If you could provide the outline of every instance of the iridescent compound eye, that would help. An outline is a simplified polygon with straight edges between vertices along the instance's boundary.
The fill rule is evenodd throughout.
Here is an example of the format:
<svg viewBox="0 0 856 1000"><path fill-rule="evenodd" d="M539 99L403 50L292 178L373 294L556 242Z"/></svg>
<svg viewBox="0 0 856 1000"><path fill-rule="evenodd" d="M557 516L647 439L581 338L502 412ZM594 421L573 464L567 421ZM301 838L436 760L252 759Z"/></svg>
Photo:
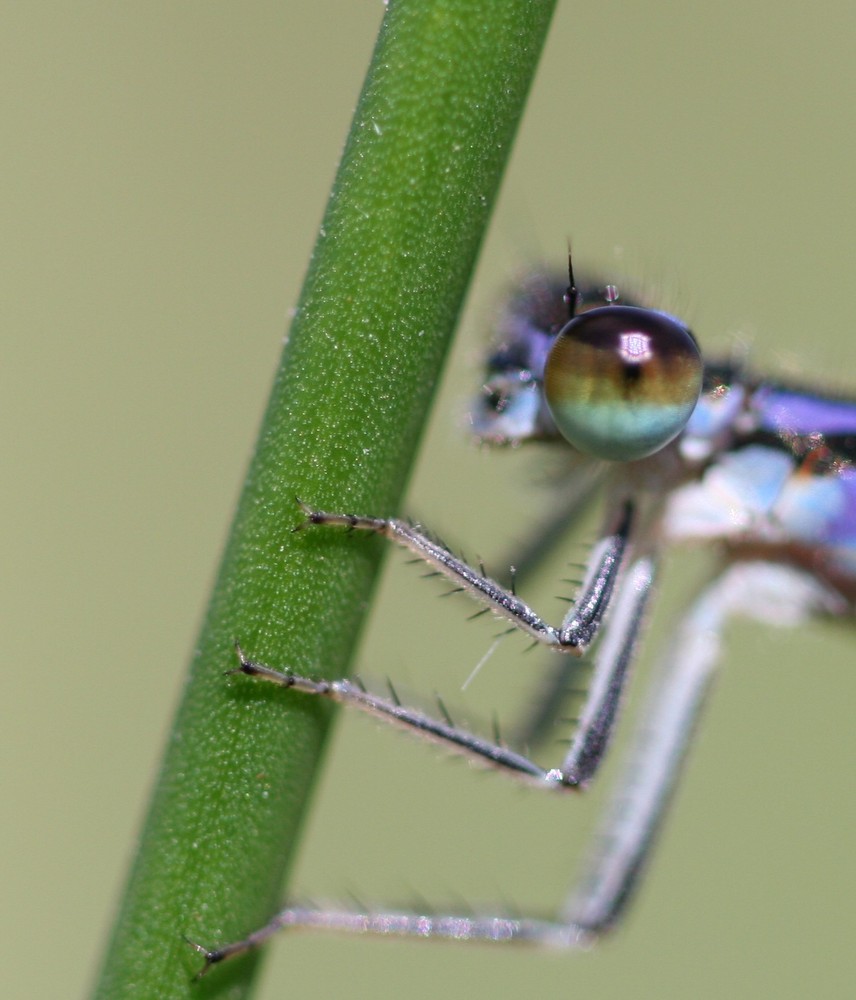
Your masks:
<svg viewBox="0 0 856 1000"><path fill-rule="evenodd" d="M613 305L591 310L572 319L558 335L548 357L544 375L544 390L548 408L561 434L581 452L604 459L626 461L643 458L661 449L681 432L696 405L702 386L703 364L697 343L688 329L668 314L636 307Z"/></svg>

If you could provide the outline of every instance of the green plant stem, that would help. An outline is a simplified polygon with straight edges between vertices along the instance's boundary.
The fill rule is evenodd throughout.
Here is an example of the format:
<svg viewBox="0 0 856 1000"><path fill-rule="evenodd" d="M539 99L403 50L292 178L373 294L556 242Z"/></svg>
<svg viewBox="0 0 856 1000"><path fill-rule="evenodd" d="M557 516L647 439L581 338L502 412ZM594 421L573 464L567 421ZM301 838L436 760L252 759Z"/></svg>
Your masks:
<svg viewBox="0 0 856 1000"><path fill-rule="evenodd" d="M302 673L341 677L347 669L380 560L379 539L328 532L291 533L302 518L293 501L296 495L327 509L389 514L396 510L552 14L554 0L398 0L389 5L319 236L162 766L96 993L100 998L246 997L258 954L215 969L201 984L190 982L200 963L181 935L212 945L242 936L274 913L329 722L327 707L224 672L235 665L235 640L255 659ZM240 396L223 404L241 406Z"/></svg>

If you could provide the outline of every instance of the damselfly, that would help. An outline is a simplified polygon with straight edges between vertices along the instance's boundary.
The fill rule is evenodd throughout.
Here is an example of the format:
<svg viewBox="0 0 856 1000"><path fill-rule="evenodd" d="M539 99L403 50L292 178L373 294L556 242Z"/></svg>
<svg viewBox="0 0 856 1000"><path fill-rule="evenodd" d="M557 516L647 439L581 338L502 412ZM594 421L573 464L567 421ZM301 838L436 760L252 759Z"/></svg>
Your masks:
<svg viewBox="0 0 856 1000"><path fill-rule="evenodd" d="M498 739L483 738L457 726L442 711L435 717L368 692L353 680L316 681L255 663L240 653L240 672L355 707L549 791L580 791L593 779L609 746L664 546L673 542L704 539L719 550L715 572L692 598L656 676L582 880L554 919L498 915L441 915L411 911L367 912L288 906L262 928L241 941L211 951L196 945L209 966L260 944L278 929L300 927L423 938L522 942L563 947L585 947L618 922L641 875L674 788L719 657L723 624L733 613L790 627L814 616L851 616L856 596L856 402L757 377L734 362L703 364L695 338L684 324L669 314L621 300L616 286L575 285L571 267L569 285L539 276L528 280L511 302L487 363L486 381L469 417L475 437L494 444L550 439L577 453L580 483L601 479L606 503L602 534L590 554L578 597L560 624L550 624L513 592L458 558L418 528L396 519L317 511L304 503L302 527L329 525L379 533L402 545L538 644L578 657L597 641L593 674L578 724L563 759L545 767Z"/></svg>

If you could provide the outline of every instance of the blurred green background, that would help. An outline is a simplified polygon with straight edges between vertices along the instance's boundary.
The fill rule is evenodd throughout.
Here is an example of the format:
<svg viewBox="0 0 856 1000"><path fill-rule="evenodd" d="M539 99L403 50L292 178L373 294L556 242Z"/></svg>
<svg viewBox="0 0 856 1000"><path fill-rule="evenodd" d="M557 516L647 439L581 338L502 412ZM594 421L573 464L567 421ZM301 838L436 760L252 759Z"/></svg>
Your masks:
<svg viewBox="0 0 856 1000"><path fill-rule="evenodd" d="M278 355L382 12L381 3L3 5L0 9L3 156L2 221L4 640L7 662L1 733L6 804L0 844L4 994L11 997L84 996L93 977ZM411 491L407 510L494 567L551 499L542 481L554 462L539 448L495 455L469 446L459 428L497 296L516 270L537 258L562 263L568 235L581 265L638 280L686 317L709 350L746 345L756 366L856 391L850 300L856 225L853 190L856 9L850 4L601 4L561 4ZM597 951L576 956L295 935L272 946L261 996L484 997L846 997L854 982L854 650L852 629L823 624L785 633L737 622L717 691L650 875L625 927ZM296 885L323 898L352 890L369 898L503 899L544 908L557 904L570 881L604 788L585 801L546 798L483 774L359 718L342 718L301 856ZM394 554L359 662L364 676L396 676L404 690L438 691L477 717L508 716L544 663L510 639L463 696L455 694L490 644L495 625L466 623L468 604L434 600L439 589ZM661 639L697 556L673 558L649 646ZM565 541L544 579L525 592L546 612L578 547Z"/></svg>

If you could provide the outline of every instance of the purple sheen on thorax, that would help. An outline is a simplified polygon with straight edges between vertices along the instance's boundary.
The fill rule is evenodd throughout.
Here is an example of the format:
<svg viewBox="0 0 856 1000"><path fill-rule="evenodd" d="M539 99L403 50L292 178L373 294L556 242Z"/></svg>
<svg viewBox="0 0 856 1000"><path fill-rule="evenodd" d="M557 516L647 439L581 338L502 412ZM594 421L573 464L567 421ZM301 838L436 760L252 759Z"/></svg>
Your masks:
<svg viewBox="0 0 856 1000"><path fill-rule="evenodd" d="M843 544L856 550L856 469L849 468L840 471L836 477L842 499L836 515L830 522L828 532L828 537L833 544Z"/></svg>
<svg viewBox="0 0 856 1000"><path fill-rule="evenodd" d="M856 434L856 406L852 402L822 399L815 396L762 386L753 396L752 407L758 415L759 425L763 429L778 433L839 435Z"/></svg>

